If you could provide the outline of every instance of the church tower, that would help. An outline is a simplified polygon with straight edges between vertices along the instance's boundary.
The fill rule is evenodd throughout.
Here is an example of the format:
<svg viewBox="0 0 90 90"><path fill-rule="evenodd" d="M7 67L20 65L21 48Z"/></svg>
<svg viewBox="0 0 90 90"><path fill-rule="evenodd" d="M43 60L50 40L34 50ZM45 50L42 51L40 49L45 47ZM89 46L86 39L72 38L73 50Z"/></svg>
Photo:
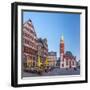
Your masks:
<svg viewBox="0 0 90 90"><path fill-rule="evenodd" d="M64 54L64 39L63 34L60 39L60 68L63 68L64 66L64 56L63 58Z"/></svg>

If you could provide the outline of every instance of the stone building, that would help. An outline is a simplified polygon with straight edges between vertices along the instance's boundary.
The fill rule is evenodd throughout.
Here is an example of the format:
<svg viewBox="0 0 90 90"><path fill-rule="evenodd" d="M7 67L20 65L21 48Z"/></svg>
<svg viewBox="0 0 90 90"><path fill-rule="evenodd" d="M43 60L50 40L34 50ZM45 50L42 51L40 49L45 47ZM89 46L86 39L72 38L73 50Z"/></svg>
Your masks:
<svg viewBox="0 0 90 90"><path fill-rule="evenodd" d="M46 58L47 60L48 52L48 48L47 39L45 38L46 39L39 38L38 41L38 57L40 61L38 62L42 62L40 63L45 64Z"/></svg>
<svg viewBox="0 0 90 90"><path fill-rule="evenodd" d="M55 67L56 65L57 57L56 52L50 51L52 52L48 52L48 62L50 67Z"/></svg>

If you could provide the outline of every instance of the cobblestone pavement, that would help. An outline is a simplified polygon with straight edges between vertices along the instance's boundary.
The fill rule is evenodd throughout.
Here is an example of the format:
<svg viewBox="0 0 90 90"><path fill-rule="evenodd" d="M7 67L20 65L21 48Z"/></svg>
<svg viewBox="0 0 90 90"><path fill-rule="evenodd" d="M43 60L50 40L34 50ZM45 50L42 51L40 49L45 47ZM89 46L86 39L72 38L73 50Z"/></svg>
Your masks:
<svg viewBox="0 0 90 90"><path fill-rule="evenodd" d="M23 77L28 77L41 76L49 76L62 75L80 75L80 69L75 70L73 69L69 69L67 70L65 69L56 68L54 69L53 70L48 72L44 72L40 75L36 73L24 72L23 73Z"/></svg>

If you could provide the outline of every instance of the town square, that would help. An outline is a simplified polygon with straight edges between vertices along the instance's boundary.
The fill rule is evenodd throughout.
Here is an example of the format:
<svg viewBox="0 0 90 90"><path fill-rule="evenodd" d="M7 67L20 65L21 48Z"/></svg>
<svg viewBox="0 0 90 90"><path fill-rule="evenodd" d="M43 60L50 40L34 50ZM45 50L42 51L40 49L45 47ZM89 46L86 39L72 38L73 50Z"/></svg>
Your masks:
<svg viewBox="0 0 90 90"><path fill-rule="evenodd" d="M66 42L67 42L63 32L60 32L63 34L60 34L58 40L58 44L57 48L58 52L54 49L50 49L49 47L50 43L47 36L46 37L38 36L36 31L38 30L35 27L32 19L28 18L24 23L23 21L22 30L22 40L23 38L22 43L22 77L26 77L43 76L48 76L65 75L80 75L80 61L79 57L77 61L77 56L73 54L71 50L66 50L65 47L67 46ZM51 36L52 37L53 37L52 33ZM42 28L45 29L45 28L46 27ZM46 32L44 31L43 31L44 33ZM53 42L55 41L53 40L52 40ZM72 45L70 44L69 44L70 46ZM73 46L73 41L72 44ZM43 33L42 34L43 36Z"/></svg>

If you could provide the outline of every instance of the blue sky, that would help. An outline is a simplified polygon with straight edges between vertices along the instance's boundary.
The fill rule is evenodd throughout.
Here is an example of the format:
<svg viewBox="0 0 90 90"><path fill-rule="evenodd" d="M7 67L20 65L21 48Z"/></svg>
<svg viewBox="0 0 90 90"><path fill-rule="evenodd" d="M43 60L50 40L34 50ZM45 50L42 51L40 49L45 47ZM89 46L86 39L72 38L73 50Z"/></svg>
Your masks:
<svg viewBox="0 0 90 90"><path fill-rule="evenodd" d="M59 50L60 38L63 33L65 45L65 51L71 51L74 56L76 56L77 59L81 58L80 57L80 14L63 13L59 12L60 13L50 12L52 13L48 12L50 13L46 12L38 12L24 11L23 14L23 23L30 19L32 20L34 27L38 37L47 38L48 42L48 47L49 51L53 51L57 52L57 57L59 57L59 52L60 52Z"/></svg>

